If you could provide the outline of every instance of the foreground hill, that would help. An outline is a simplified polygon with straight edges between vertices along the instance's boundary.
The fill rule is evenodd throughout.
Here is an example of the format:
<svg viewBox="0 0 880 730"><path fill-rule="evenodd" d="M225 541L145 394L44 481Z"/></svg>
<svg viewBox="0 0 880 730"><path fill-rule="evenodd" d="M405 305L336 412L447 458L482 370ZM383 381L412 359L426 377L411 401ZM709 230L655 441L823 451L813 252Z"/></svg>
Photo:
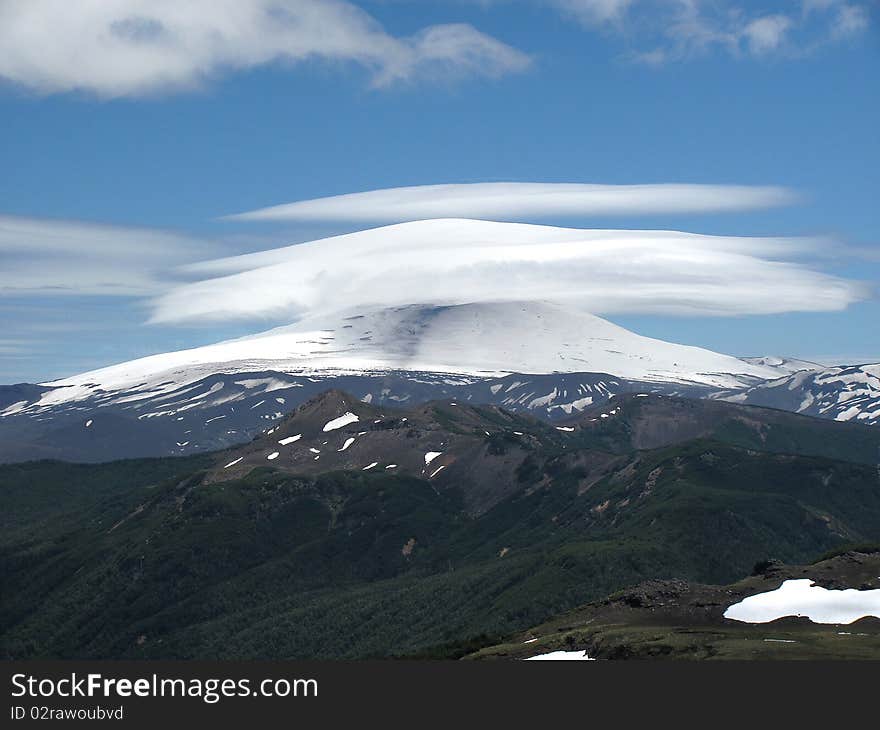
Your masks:
<svg viewBox="0 0 880 730"><path fill-rule="evenodd" d="M396 412L362 403L344 392L332 391L311 400L250 444L205 456L73 466L44 461L0 467L0 493L4 504L0 551L5 596L0 614L0 645L6 657L352 657L402 655L441 645L459 647L480 636L506 634L648 578L726 583L747 574L756 562L770 556L796 563L843 544L880 539L880 498L875 463L864 463L876 430L724 403L689 402L651 397L620 400L615 414L587 413L570 425L557 426L492 407L471 407L452 400ZM654 418L666 418L659 443L645 426Z"/></svg>
<svg viewBox="0 0 880 730"><path fill-rule="evenodd" d="M459 489L469 512L477 515L518 490L530 479L545 483L565 468L577 470L583 485L592 485L616 470L634 468L641 462L637 452L681 445L701 439L764 453L822 457L874 466L880 446L880 431L852 424L839 424L783 412L720 402L631 393L556 425L492 406L474 406L454 400L432 402L404 411L375 407L333 389L309 401L245 446L218 453L206 482L224 481L245 476L257 467L269 467L302 475L341 471L380 471L427 480L435 490Z"/></svg>
<svg viewBox="0 0 880 730"><path fill-rule="evenodd" d="M452 400L425 404L406 411L372 407L341 391L330 390L308 402L247 445L221 453L206 478L209 483L244 477L256 468L268 467L302 475L317 475L333 471L380 471L389 475L405 475L427 481L436 492L454 487L462 494L469 513L480 513L521 488L519 471L530 453L557 454L566 449L571 434L532 417L514 414L493 406L472 406Z"/></svg>
<svg viewBox="0 0 880 730"><path fill-rule="evenodd" d="M880 616L869 616L847 623L822 623L793 615L766 622L752 623L726 618L724 613L750 596L761 596L778 589L787 581L808 580L829 591L865 591L861 604L874 606L874 614L880 613L880 546L849 551L803 566L789 566L773 562L760 563L752 576L728 586L699 585L682 581L652 581L615 593L606 599L583 606L509 638L502 644L482 649L469 657L476 659L523 659L559 651L568 656L580 651L595 659L643 659L666 658L705 659L880 659ZM785 617L787 608L778 612Z"/></svg>

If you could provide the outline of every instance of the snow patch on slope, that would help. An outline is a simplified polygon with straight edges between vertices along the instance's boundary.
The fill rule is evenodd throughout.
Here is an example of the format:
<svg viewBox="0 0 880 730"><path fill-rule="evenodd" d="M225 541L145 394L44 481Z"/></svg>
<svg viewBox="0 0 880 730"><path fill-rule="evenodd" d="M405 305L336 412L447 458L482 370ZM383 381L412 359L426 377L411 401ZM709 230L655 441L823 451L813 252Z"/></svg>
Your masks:
<svg viewBox="0 0 880 730"><path fill-rule="evenodd" d="M329 432L343 427L351 423L359 421L359 417L355 414L347 411L345 414L326 423L323 428L323 432Z"/></svg>
<svg viewBox="0 0 880 730"><path fill-rule="evenodd" d="M866 616L880 617L880 589L862 591L853 589L831 590L816 585L809 579L786 580L777 590L752 595L724 611L724 618L751 623L764 623L788 616L805 616L815 623L832 624L848 624Z"/></svg>
<svg viewBox="0 0 880 730"><path fill-rule="evenodd" d="M553 661L560 660L592 660L592 658L587 655L585 651L567 651L561 650L525 658L525 661L542 660L549 660Z"/></svg>

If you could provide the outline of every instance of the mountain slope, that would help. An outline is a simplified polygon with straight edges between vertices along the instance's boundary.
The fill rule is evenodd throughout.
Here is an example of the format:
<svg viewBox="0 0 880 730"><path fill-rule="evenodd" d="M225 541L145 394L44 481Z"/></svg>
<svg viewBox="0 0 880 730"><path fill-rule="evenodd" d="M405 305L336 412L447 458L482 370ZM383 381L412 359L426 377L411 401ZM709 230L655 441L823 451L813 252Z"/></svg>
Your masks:
<svg viewBox="0 0 880 730"><path fill-rule="evenodd" d="M538 450L557 451L565 447L566 433L532 417L516 415L492 406L473 406L453 400L430 403L403 411L379 408L364 403L341 391L330 390L309 401L251 443L221 453L206 478L209 483L222 482L244 477L256 468L267 467L301 475L315 475L333 471L373 471L424 479L438 492L453 485L463 493L467 510L475 514L485 511L518 487L517 470L529 453Z"/></svg>
<svg viewBox="0 0 880 730"><path fill-rule="evenodd" d="M476 519L462 514L455 489L436 491L424 480L378 473L334 473L307 479L260 469L239 480L209 485L184 475L157 485L123 488L113 503L66 511L62 528L26 526L28 535L4 536L0 553L8 594L0 619L0 643L6 656L268 658L358 657L407 653L439 644L522 629L579 604L645 579L678 577L699 582L733 580L760 559L773 555L796 561L841 544L880 535L880 508L871 468L817 460L794 463L757 454L741 482L713 487L717 475L734 471L743 453L707 444L688 453L668 452L630 476L625 463L602 484L585 490L577 472L564 468L546 485L531 481ZM26 485L12 481L0 468L0 485L21 494ZM644 493L658 467L667 472ZM831 487L823 486L821 475L832 473ZM706 474L706 454L715 460ZM82 468L106 471L110 464Z"/></svg>
<svg viewBox="0 0 880 730"><path fill-rule="evenodd" d="M379 409L333 391L310 401L255 442L196 460L166 459L69 467L49 462L0 467L0 487L8 528L0 532L0 571L5 575L0 640L4 655L20 657L357 657L415 652L431 646L522 629L582 603L649 578L677 578L701 582L728 582L746 573L756 561L771 556L795 562L842 544L880 539L880 500L875 465L788 453L779 454L676 432L677 442L651 449L634 449L632 439L598 437L579 425L555 427L528 417L446 401L400 412ZM699 401L711 413L749 414L753 421L780 416L775 411ZM876 433L872 428L814 420L826 434ZM773 440L799 447L799 433L783 439L786 422L772 422ZM401 469L362 468L391 454ZM266 457L287 447L292 452L286 461ZM792 422L812 420L781 413ZM725 437L720 427L707 436Z"/></svg>
<svg viewBox="0 0 880 730"><path fill-rule="evenodd" d="M414 306L341 313L206 347L152 356L45 384L52 387L37 403L24 405L20 410L36 411L62 403L87 399L97 392L125 392L128 399L154 397L218 372L237 373L269 370L310 375L344 374L399 370L489 377L513 373L600 372L631 379L722 387L734 387L779 375L771 366L757 365L696 347L678 345L639 336L598 317L553 303L510 302L439 307Z"/></svg>
<svg viewBox="0 0 880 730"><path fill-rule="evenodd" d="M867 617L848 625L814 623L805 618L790 617L759 625L727 619L723 614L731 606L748 597L777 590L785 581L808 579L829 590L856 590L880 592L880 549L854 549L805 566L787 566L775 561L766 561L749 577L729 586L709 586L677 581L653 581L616 593L603 600L582 607L512 637L503 644L483 649L468 658L479 659L522 659L555 651L584 652L596 659L654 659L658 658L719 659L877 659L880 655L880 616Z"/></svg>
<svg viewBox="0 0 880 730"><path fill-rule="evenodd" d="M634 449L653 449L686 442L695 439L710 439L741 447L776 453L816 456L853 461L865 464L876 464L880 445L880 433L862 424L833 422L779 410L705 399L690 399L651 394L623 394L602 405L590 407L578 416L559 422L560 427L571 428L583 445L597 446L616 452Z"/></svg>
<svg viewBox="0 0 880 730"><path fill-rule="evenodd" d="M49 458L83 462L155 456L203 453L247 441L278 423L288 412L329 388L342 389L375 406L407 407L434 400L454 398L462 403L496 405L513 412L534 414L549 421L563 419L624 392L645 390L686 395L704 395L711 391L705 387L638 383L599 373L573 373L542 375L515 374L499 378L482 379L444 374L397 371L386 373L313 377L269 371L237 374L215 374L167 393L151 395L99 391L86 400L66 402L32 412L27 404L36 404L45 388L33 388L33 399L21 401L21 387L8 387L13 404L0 419L0 463Z"/></svg>
<svg viewBox="0 0 880 730"><path fill-rule="evenodd" d="M814 362L790 358L775 356L763 356L759 357L743 357L742 359L752 364L772 367L783 373L794 373L804 371L809 371L822 370L823 366Z"/></svg>
<svg viewBox="0 0 880 730"><path fill-rule="evenodd" d="M217 345L152 356L41 385L0 386L0 462L50 458L90 461L203 452L246 441L316 393L331 387L341 388L374 405L416 403L447 397L534 413L548 419L564 418L619 393L633 391L706 396L720 389L741 389L788 372L785 366L752 363L701 349L643 337L572 307L551 303L502 302L441 307L415 306L344 312Z"/></svg>
<svg viewBox="0 0 880 730"><path fill-rule="evenodd" d="M880 364L865 365L827 368L816 371L805 371L757 385L743 391L734 393L723 393L719 397L732 402L771 407L841 421L854 421L867 424L880 424Z"/></svg>
<svg viewBox="0 0 880 730"><path fill-rule="evenodd" d="M454 484L464 492L467 505L476 512L484 511L515 488L524 469L551 470L549 462L566 463L569 451L578 451L577 466L586 478L594 478L613 463L615 455L675 446L699 439L770 453L816 456L874 466L880 445L880 431L862 426L830 422L785 412L714 401L641 394L621 395L557 426L492 406L474 406L454 400L436 401L402 411L368 405L341 391L332 390L315 397L247 445L221 452L207 478L211 482L236 479L262 466L298 474L316 474L339 470L381 471L427 479L438 490Z"/></svg>

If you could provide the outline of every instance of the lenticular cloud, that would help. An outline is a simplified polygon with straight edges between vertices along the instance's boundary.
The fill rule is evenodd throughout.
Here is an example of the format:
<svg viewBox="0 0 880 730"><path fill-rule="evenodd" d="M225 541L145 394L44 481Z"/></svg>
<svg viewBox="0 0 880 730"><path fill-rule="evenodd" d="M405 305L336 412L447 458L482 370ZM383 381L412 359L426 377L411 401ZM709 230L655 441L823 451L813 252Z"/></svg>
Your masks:
<svg viewBox="0 0 880 730"><path fill-rule="evenodd" d="M337 220L379 222L402 222L444 217L489 218L499 220L520 220L560 216L631 215L738 211L768 208L790 204L797 200L796 193L785 188L770 186L683 184L612 185L573 183L505 183L484 183L428 185L376 190L295 202L228 216L230 220L252 221L275 220Z"/></svg>
<svg viewBox="0 0 880 730"><path fill-rule="evenodd" d="M470 220L442 219L394 225L253 254L206 262L187 267L188 273L203 279L179 286L154 301L152 322L243 319L283 316L298 317L368 306L391 306L422 303L439 305L516 300L549 300L570 302L596 314L632 312L690 315L730 315L839 310L867 295L863 285L814 270L791 259L813 244L804 239L724 237L665 231L588 230Z"/></svg>

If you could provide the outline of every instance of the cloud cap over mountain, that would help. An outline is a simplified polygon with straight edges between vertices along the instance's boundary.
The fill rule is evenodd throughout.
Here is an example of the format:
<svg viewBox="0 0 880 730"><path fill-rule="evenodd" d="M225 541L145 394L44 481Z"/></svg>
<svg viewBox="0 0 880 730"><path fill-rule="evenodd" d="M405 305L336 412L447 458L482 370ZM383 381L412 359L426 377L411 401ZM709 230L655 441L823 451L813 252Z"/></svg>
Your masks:
<svg viewBox="0 0 880 730"><path fill-rule="evenodd" d="M281 317L292 318L365 306L393 306L416 303L447 304L502 301L513 299L569 301L595 314L632 312L715 316L839 310L868 295L865 285L814 270L795 260L816 243L805 239L710 236L668 231L589 230L459 219L441 219L399 224L248 255L186 266L187 273L207 278L175 288L154 300L153 323Z"/></svg>

